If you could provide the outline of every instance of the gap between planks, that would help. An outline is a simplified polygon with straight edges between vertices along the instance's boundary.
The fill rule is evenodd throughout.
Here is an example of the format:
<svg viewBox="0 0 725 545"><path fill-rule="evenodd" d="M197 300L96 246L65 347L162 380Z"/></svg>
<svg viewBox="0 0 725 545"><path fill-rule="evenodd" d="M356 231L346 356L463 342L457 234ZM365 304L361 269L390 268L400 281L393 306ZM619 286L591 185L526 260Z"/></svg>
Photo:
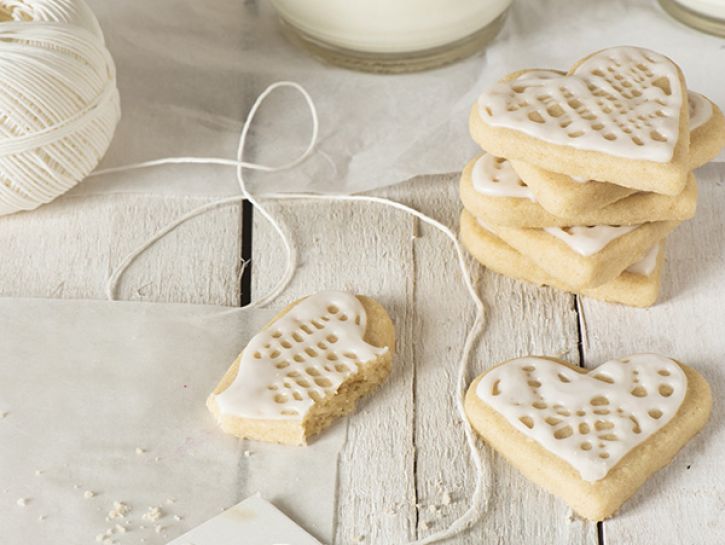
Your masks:
<svg viewBox="0 0 725 545"><path fill-rule="evenodd" d="M577 317L577 334L578 338L577 345L579 361L579 366L586 369L585 350L584 343L586 338L587 328L586 323L586 319L580 295L574 294L574 300L575 310ZM596 529L597 545L606 545L604 529L604 521L598 521L596 524Z"/></svg>

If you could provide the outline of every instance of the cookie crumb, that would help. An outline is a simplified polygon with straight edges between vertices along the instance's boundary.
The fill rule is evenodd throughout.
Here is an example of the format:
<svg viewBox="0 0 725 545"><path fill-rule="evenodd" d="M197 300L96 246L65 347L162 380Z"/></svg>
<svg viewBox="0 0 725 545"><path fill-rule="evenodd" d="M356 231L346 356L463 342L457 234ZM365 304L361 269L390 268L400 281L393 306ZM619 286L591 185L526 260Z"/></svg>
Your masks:
<svg viewBox="0 0 725 545"><path fill-rule="evenodd" d="M176 499L172 497L165 499L167 505L168 504L174 504L176 501Z"/></svg>
<svg viewBox="0 0 725 545"><path fill-rule="evenodd" d="M114 543L112 537L115 531L111 528L107 528L104 532L96 536L96 541L105 544L109 544Z"/></svg>
<svg viewBox="0 0 725 545"><path fill-rule="evenodd" d="M248 458L252 456L252 452L250 450L246 450L243 452L244 456Z"/></svg>
<svg viewBox="0 0 725 545"><path fill-rule="evenodd" d="M142 516L143 519L152 522L156 522L166 514L157 506L153 506L148 508L147 512Z"/></svg>
<svg viewBox="0 0 725 545"><path fill-rule="evenodd" d="M34 472L35 477L36 476L39 476L43 474L44 472L44 471L40 469L36 469Z"/></svg>
<svg viewBox="0 0 725 545"><path fill-rule="evenodd" d="M96 493L90 490L86 490L83 495L84 498L87 499L93 498L96 494Z"/></svg>
<svg viewBox="0 0 725 545"><path fill-rule="evenodd" d="M18 498L16 502L17 505L23 507L27 506L30 501L30 499L28 498Z"/></svg>
<svg viewBox="0 0 725 545"><path fill-rule="evenodd" d="M47 516L45 515L40 515L37 520L39 521L37 522L42 522L46 520L47 518Z"/></svg>
<svg viewBox="0 0 725 545"><path fill-rule="evenodd" d="M445 492L442 497L442 499L441 501L443 505L450 505L452 502L452 498L449 492Z"/></svg>
<svg viewBox="0 0 725 545"><path fill-rule="evenodd" d="M356 543L363 543L365 540L366 535L358 535L358 536L353 538L353 541Z"/></svg>
<svg viewBox="0 0 725 545"><path fill-rule="evenodd" d="M154 462L158 463L159 462L161 458L159 456L155 456L157 457L154 457Z"/></svg>
<svg viewBox="0 0 725 545"><path fill-rule="evenodd" d="M116 519L125 518L132 509L125 503L117 501L113 503L113 509L108 512L107 519L111 520Z"/></svg>
<svg viewBox="0 0 725 545"><path fill-rule="evenodd" d="M142 455L146 453L147 452L146 449L139 447L138 446L135 450L135 453L138 455Z"/></svg>
<svg viewBox="0 0 725 545"><path fill-rule="evenodd" d="M81 485L79 484L74 484L73 487L75 489L80 489L81 487Z"/></svg>
<svg viewBox="0 0 725 545"><path fill-rule="evenodd" d="M174 515L174 520L179 521L183 520L183 517L182 517L178 515Z"/></svg>
<svg viewBox="0 0 725 545"><path fill-rule="evenodd" d="M165 529L165 527L160 525L156 525L154 529L155 529L155 532L159 534L163 532Z"/></svg>
<svg viewBox="0 0 725 545"><path fill-rule="evenodd" d="M421 521L420 524L420 528L423 530L427 530L430 528L430 524L426 521Z"/></svg>

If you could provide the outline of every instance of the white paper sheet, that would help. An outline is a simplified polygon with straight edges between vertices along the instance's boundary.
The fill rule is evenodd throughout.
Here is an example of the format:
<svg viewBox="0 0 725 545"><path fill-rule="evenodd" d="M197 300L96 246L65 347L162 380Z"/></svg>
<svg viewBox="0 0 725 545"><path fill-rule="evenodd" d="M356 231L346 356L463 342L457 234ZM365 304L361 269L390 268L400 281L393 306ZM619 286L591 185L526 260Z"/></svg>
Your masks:
<svg viewBox="0 0 725 545"><path fill-rule="evenodd" d="M725 51L722 39L697 32L671 19L654 0L579 0L516 0L502 33L486 52L453 66L412 75L392 76L361 74L321 64L287 42L280 34L272 6L261 0L218 0L202 3L190 0L127 0L123 2L89 0L102 25L118 67L124 117L103 166L111 166L166 156L191 155L233 156L241 123L255 97L270 83L284 78L301 82L314 98L320 113L320 143L316 155L299 168L290 173L249 175L257 191L284 190L361 191L400 182L416 175L458 171L476 150L467 133L467 113L482 88L514 69L536 66L565 68L589 52L613 45L629 44L649 47L669 55L683 67L690 86L725 106ZM90 180L73 193L120 191L216 195L236 194L237 188L232 170L206 167L168 167ZM309 133L309 119L302 98L287 90L260 112L260 122L250 141L249 159L279 164L301 152Z"/></svg>
<svg viewBox="0 0 725 545"><path fill-rule="evenodd" d="M322 545L313 538L271 504L259 496L252 496L169 543L168 545L238 545L242 542L246 545L292 544L297 545Z"/></svg>
<svg viewBox="0 0 725 545"><path fill-rule="evenodd" d="M334 509L321 506L334 496L336 458L344 433L344 426L335 428L305 449L239 441L219 431L205 405L205 398L252 334L271 317L271 311L249 311L210 306L26 299L0 299L0 416L0 460L0 541L3 545L96 543L96 537L111 529L109 537L120 545L166 543L248 496L260 492L316 538L329 543ZM126 517L105 520L116 500L132 508ZM159 507L165 514L156 521L143 518L150 507ZM119 524L127 530L122 534L114 525ZM86 490L95 495L85 499Z"/></svg>

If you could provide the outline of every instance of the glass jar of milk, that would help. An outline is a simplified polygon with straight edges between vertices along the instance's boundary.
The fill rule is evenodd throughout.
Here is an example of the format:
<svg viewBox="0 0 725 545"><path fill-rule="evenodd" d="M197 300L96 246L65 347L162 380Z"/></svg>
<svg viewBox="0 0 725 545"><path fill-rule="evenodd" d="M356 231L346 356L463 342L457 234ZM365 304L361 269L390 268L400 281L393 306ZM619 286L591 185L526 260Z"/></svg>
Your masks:
<svg viewBox="0 0 725 545"><path fill-rule="evenodd" d="M682 22L699 30L720 36L725 36L725 0L659 0L661 5L668 13Z"/></svg>
<svg viewBox="0 0 725 545"><path fill-rule="evenodd" d="M288 38L323 60L354 69L390 73L415 71L436 67L461 59L478 51L498 33L512 0L272 0Z"/></svg>

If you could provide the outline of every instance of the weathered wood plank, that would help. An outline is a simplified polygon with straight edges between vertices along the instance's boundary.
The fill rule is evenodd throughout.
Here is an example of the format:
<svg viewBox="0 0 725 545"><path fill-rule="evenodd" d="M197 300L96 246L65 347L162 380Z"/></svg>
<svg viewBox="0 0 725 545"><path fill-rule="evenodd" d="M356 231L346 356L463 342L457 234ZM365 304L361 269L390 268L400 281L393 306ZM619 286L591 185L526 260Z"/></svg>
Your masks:
<svg viewBox="0 0 725 545"><path fill-rule="evenodd" d="M269 203L276 217L284 219L299 251L299 267L289 289L273 304L277 308L301 296L327 289L341 289L373 296L384 305L395 322L398 341L394 370L385 385L369 399L363 401L354 417L347 419L308 448L291 450L283 447L250 445L253 450L263 449L264 456L250 458L247 491L261 490L282 505L291 515L325 543L386 543L408 540L415 533L413 421L413 376L411 303L413 280L410 219L401 213L372 206L308 201ZM283 266L281 247L268 225L255 213L253 272L253 298L268 289L282 272ZM294 489L264 480L270 469L290 466L307 469L295 474Z"/></svg>
<svg viewBox="0 0 725 545"><path fill-rule="evenodd" d="M399 337L396 373L386 387L348 421L348 435L337 462L338 494L334 543L349 543L357 537L370 544L401 543L411 538L424 536L446 526L465 510L472 490L473 478L461 426L454 409L455 367L464 337L473 317L473 307L464 289L452 246L440 233L423 225L414 227L423 237L413 240L414 220L403 213L372 204L348 204L311 202L280 202L271 205L286 218L299 250L300 267L292 285L279 304L315 290L333 287L361 290L381 299L395 317ZM481 283L491 316L471 376L504 358L531 353L557 354L567 352L572 361L577 361L577 321L571 296L527 286L486 272ZM536 534L549 543L596 543L595 527L570 520L568 508L523 479L505 463L486 451L491 473L490 511L462 542L460 537L450 543L476 543L494 538L507 542L521 542ZM450 177L420 178L380 194L407 203L455 227L458 209L454 179ZM280 248L266 225L256 222L254 236L253 292L257 295L281 273ZM319 513L333 500L329 498L297 511L306 520L318 520L317 527L327 524ZM251 467L250 481L261 484L260 467ZM451 505L442 506L446 492L451 495Z"/></svg>
<svg viewBox="0 0 725 545"><path fill-rule="evenodd" d="M112 194L80 197L63 197L32 212L0 217L0 248L4 259L0 260L0 296L29 296L33 297L99 299L105 298L105 281L110 269L154 232L185 212L213 200L209 198L176 197L134 194ZM240 206L227 206L187 222L151 248L132 265L123 278L118 293L120 299L144 301L201 303L235 306L239 303L240 243Z"/></svg>
<svg viewBox="0 0 725 545"><path fill-rule="evenodd" d="M725 321L725 244L722 234L725 229L722 213L724 201L723 187L725 176L722 167L712 165L700 171L700 201L697 216L677 229L667 242L667 258L660 303L648 310L634 309L587 300L583 304L586 332L584 347L586 367L594 367L610 358L640 352L652 351L671 356L693 366L704 375L712 387L714 404L711 420L702 432L682 450L672 463L649 480L614 518L604 523L605 544L622 545L636 543L718 545L723 543L725 524L722 514L725 497L725 480L719 467L725 455L725 430L721 424L725 414L719 399L725 388L723 365L725 342L722 326Z"/></svg>
<svg viewBox="0 0 725 545"><path fill-rule="evenodd" d="M458 357L473 316L473 306L463 284L453 246L434 229L422 224L420 237L415 242L415 319L416 407L416 479L419 508L419 534L424 536L447 526L467 508L473 490L474 478L461 425L456 412L454 393ZM572 296L549 289L540 289L488 272L470 259L470 266L479 281L480 293L487 307L487 326L470 366L470 379L503 359L530 354L565 354L570 361L577 362L577 319ZM489 506L480 523L466 535L450 540L450 544L486 542L526 543L535 535L539 543L596 543L596 528L592 525L570 520L569 509L561 502L527 481L500 458L485 449ZM396 188L394 198L409 200L411 205L448 225L458 226L457 176L419 179L412 185ZM452 504L445 506L446 494L450 495Z"/></svg>

